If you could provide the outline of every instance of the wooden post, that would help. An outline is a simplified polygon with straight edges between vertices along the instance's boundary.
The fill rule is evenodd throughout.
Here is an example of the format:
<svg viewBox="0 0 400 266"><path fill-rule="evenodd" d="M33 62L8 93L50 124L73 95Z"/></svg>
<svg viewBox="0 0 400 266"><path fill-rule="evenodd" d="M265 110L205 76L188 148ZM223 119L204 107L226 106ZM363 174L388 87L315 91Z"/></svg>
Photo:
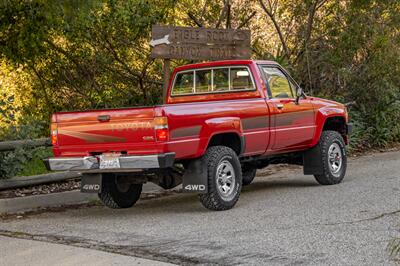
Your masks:
<svg viewBox="0 0 400 266"><path fill-rule="evenodd" d="M164 59L163 62L164 81L163 88L163 101L164 105L166 103L167 93L170 77L171 73L170 72L170 59Z"/></svg>

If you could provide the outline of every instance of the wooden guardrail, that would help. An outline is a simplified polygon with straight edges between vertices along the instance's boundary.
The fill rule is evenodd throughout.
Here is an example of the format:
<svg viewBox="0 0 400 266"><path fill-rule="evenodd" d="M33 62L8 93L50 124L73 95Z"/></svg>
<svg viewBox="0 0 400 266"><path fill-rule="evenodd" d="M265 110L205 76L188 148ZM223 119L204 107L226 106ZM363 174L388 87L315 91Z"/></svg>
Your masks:
<svg viewBox="0 0 400 266"><path fill-rule="evenodd" d="M77 172L58 172L56 173L52 173L30 176L24 176L16 177L9 179L0 180L0 191L3 190L19 188L25 187L45 184L63 181L70 179L80 178L81 174Z"/></svg>
<svg viewBox="0 0 400 266"><path fill-rule="evenodd" d="M8 179L0 180L0 191L3 190L12 189L43 184L62 181L70 179L80 178L80 174L76 172L59 172L55 173L51 173L39 175L29 176L15 177ZM51 146L51 142L50 138L41 138L39 139L24 140L10 141L6 141L0 142L0 152L11 151L21 147L25 148L46 147Z"/></svg>
<svg viewBox="0 0 400 266"><path fill-rule="evenodd" d="M32 147L30 148L39 147L44 147L51 146L51 142L50 138L39 138L41 139L24 140L10 141L6 141L0 142L0 151L12 151L20 147Z"/></svg>

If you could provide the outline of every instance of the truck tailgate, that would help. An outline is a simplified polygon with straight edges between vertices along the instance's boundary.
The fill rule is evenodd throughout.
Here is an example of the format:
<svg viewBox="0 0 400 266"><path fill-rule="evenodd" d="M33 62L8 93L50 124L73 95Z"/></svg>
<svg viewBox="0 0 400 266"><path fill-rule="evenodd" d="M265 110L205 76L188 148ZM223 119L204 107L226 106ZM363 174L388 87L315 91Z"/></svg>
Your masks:
<svg viewBox="0 0 400 266"><path fill-rule="evenodd" d="M57 146L61 148L71 147L75 146L84 147L87 152L102 152L109 151L110 145L119 148L111 151L122 151L128 147L137 144L155 144L154 116L155 112L153 107L146 107L144 108L137 108L106 110L102 110L79 112L72 112L56 113L54 119L57 126L58 135L57 142Z"/></svg>

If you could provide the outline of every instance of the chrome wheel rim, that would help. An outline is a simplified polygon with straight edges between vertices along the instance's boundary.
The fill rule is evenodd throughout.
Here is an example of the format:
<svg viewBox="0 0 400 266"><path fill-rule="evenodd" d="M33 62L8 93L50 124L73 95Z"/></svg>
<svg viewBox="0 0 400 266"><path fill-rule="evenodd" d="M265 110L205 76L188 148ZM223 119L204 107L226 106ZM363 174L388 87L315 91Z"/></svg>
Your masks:
<svg viewBox="0 0 400 266"><path fill-rule="evenodd" d="M335 176L339 176L342 166L343 157L341 149L338 143L332 143L328 150L328 162L331 173Z"/></svg>
<svg viewBox="0 0 400 266"><path fill-rule="evenodd" d="M235 180L235 173L234 168L230 162L226 160L222 160L224 161L221 161L217 168L216 175L217 189L219 194L224 200L228 201L234 198L235 194L235 188L236 184Z"/></svg>

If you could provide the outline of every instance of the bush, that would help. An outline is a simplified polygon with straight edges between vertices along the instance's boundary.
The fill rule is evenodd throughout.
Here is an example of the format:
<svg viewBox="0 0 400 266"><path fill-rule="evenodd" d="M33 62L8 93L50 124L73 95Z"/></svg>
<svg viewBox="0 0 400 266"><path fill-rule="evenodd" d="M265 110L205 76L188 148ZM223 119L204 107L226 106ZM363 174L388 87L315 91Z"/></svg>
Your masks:
<svg viewBox="0 0 400 266"><path fill-rule="evenodd" d="M43 164L42 159L46 158L51 156L51 150L48 148L41 147L32 149L19 148L14 151L0 153L0 179L10 178L16 176L24 176L42 174L48 172Z"/></svg>
<svg viewBox="0 0 400 266"><path fill-rule="evenodd" d="M43 147L34 148L20 147L13 151L0 152L0 179L9 178L19 175L32 175L46 173L47 171L42 161L45 158L51 156L51 149ZM47 128L46 122L30 120L32 121L25 120L26 125L18 126L11 126L7 128L2 128L0 131L0 140L4 141L7 140L12 140L35 139L44 136Z"/></svg>

